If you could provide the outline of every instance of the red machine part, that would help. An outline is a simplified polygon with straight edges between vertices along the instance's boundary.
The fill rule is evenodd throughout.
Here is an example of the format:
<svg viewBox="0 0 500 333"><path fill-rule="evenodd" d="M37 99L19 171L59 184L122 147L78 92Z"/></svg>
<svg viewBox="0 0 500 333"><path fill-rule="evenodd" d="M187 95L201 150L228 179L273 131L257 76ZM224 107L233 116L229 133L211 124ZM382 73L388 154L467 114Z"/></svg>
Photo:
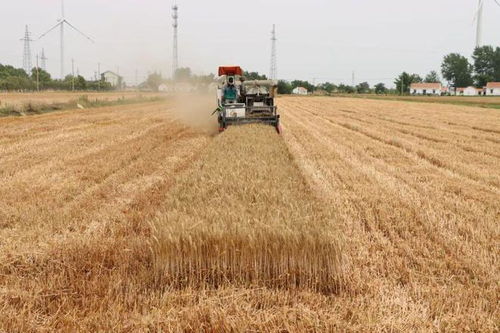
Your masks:
<svg viewBox="0 0 500 333"><path fill-rule="evenodd" d="M238 75L242 76L243 74L243 70L238 66L221 66L223 67L219 67L218 75L221 76L225 75L230 76Z"/></svg>

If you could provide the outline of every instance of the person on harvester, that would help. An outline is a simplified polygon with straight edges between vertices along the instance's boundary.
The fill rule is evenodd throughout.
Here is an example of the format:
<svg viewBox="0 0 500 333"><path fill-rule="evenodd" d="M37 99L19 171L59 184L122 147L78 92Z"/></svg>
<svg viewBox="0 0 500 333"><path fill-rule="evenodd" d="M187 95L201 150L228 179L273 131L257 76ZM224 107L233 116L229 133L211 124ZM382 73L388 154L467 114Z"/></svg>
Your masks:
<svg viewBox="0 0 500 333"><path fill-rule="evenodd" d="M227 103L234 103L237 101L238 97L238 90L235 85L234 82L234 77L229 77L228 81L223 90L223 100Z"/></svg>

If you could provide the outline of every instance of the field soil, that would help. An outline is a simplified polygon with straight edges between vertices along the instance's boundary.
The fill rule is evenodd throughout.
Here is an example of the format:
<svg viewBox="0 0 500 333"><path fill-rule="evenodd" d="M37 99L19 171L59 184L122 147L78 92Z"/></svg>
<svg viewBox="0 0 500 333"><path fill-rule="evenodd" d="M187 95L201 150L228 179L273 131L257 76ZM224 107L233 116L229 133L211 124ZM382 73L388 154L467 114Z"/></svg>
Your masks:
<svg viewBox="0 0 500 333"><path fill-rule="evenodd" d="M152 102L0 119L0 332L148 331L227 332L268 331L498 331L500 182L500 114L498 110L461 106L347 98L278 98L284 132L281 137L270 127L259 125L233 127L218 136L200 120L196 126L188 126L191 112L175 101Z"/></svg>

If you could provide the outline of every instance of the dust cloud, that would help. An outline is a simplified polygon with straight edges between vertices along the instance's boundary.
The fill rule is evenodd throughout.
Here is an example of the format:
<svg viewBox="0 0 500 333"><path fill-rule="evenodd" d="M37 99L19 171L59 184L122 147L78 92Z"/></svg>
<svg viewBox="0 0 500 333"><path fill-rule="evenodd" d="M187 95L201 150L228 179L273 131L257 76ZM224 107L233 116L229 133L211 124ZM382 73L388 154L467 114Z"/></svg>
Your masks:
<svg viewBox="0 0 500 333"><path fill-rule="evenodd" d="M174 111L173 113L175 118L182 123L194 129L210 135L218 133L218 129L217 114L212 114L217 107L216 94L214 89L214 91L202 93L178 93L173 96L174 106Z"/></svg>

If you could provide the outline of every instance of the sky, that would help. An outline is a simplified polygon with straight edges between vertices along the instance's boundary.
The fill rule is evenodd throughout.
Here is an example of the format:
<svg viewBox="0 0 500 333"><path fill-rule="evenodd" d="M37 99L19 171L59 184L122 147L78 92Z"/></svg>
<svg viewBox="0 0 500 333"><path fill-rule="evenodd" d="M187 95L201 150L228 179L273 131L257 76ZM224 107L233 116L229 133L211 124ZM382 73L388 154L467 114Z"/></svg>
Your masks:
<svg viewBox="0 0 500 333"><path fill-rule="evenodd" d="M395 76L403 70L423 76L432 70L439 71L443 56L454 51L470 57L475 45L475 26L473 21L478 1L472 0L271 0L176 0L179 7L179 65L189 67L197 74L215 73L219 65L240 65L246 70L269 74L270 68L272 24L276 24L277 36L278 78L287 80L300 79L317 83L326 81L351 84L353 71L355 83L366 81L372 85L382 81L392 87ZM172 0L65 0L65 16L68 21L96 41L91 42L67 27L65 33L66 55L64 61L67 74L71 73L71 59L74 59L75 70L87 78L94 77L101 62L101 71L110 70L121 73L129 85L141 81L151 72L160 72L167 77L171 75L172 59ZM22 67L24 28L28 24L34 40L32 44L33 61L35 65L35 54L45 50L48 70L54 77L60 77L59 29L38 40L39 36L56 24L61 15L60 0L0 0L0 63ZM485 0L483 19L483 44L500 46L500 6L493 0Z"/></svg>

